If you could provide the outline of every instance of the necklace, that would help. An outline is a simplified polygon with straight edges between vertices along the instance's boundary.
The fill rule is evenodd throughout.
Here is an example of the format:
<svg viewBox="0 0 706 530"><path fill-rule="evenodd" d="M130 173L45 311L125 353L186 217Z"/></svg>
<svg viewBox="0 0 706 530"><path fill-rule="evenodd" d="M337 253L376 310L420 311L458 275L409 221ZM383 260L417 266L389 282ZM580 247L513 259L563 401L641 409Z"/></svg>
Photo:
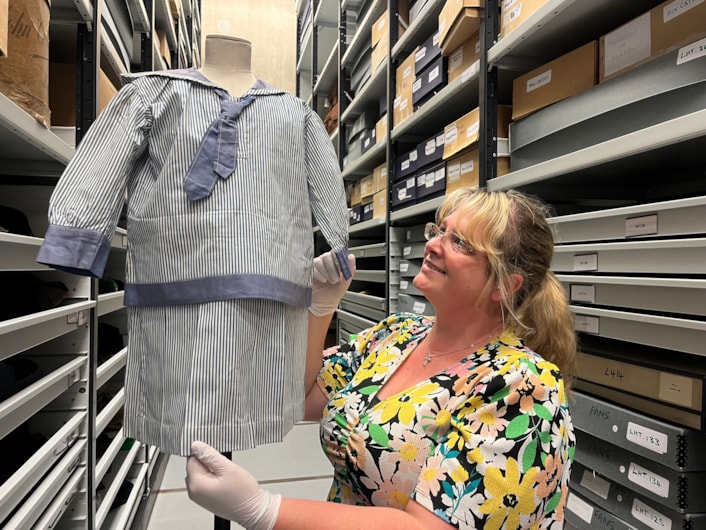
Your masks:
<svg viewBox="0 0 706 530"><path fill-rule="evenodd" d="M435 357L439 357L448 355L469 349L474 348L477 343L470 344L457 349L445 352L432 352L427 345L427 352L423 362L423 366L427 366ZM483 339L485 340L489 339L495 335L492 333L487 336Z"/></svg>

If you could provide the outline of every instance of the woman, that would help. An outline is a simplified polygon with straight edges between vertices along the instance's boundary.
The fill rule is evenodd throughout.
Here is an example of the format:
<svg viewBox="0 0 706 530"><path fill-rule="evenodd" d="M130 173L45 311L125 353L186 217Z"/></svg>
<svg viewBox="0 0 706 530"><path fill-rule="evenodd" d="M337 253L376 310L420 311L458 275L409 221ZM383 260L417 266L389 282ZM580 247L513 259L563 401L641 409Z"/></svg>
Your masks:
<svg viewBox="0 0 706 530"><path fill-rule="evenodd" d="M449 195L437 213L437 224L427 224L424 262L413 282L435 308L435 318L400 313L359 334L349 345L324 351L323 367L307 395L306 418L321 419L321 443L336 469L328 503L282 498L262 490L249 473L197 441L187 465L187 486L192 499L218 514L254 529L367 528L435 529L561 528L574 442L566 392L574 373L576 339L565 292L549 268L553 252L553 239L542 204L520 193L464 189ZM326 255L317 259L309 345L310 360L320 354L332 312L348 286L333 267L333 259Z"/></svg>

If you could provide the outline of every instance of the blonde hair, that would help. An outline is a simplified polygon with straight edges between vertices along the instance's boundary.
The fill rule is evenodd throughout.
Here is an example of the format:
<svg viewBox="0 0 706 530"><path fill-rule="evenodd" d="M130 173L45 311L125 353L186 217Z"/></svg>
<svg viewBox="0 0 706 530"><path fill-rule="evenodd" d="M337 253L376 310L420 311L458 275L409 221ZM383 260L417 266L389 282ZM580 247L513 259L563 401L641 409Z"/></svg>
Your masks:
<svg viewBox="0 0 706 530"><path fill-rule="evenodd" d="M554 247L554 237L546 218L549 213L547 206L537 199L514 190L494 192L476 188L463 188L452 193L439 208L436 215L437 225L454 212L458 213L455 231L488 259L488 280L480 296L488 296L496 288L500 290L505 324L512 324L526 344L545 359L557 365L561 371L566 389L570 386L576 371L576 335L566 292L550 268ZM511 277L515 273L524 278L521 288L515 292Z"/></svg>

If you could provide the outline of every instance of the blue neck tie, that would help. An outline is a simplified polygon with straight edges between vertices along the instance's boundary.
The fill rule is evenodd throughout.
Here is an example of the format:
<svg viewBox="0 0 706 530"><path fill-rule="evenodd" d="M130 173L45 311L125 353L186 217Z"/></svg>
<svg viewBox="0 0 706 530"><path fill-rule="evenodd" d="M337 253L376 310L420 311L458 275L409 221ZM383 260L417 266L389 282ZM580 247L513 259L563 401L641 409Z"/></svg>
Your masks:
<svg viewBox="0 0 706 530"><path fill-rule="evenodd" d="M238 117L245 108L254 101L255 95L250 95L240 100L232 100L223 92L222 96L221 113L212 123L207 131L189 168L184 183L184 189L189 200L194 201L207 197L212 193L218 178L226 179L237 169L238 132L237 125Z"/></svg>

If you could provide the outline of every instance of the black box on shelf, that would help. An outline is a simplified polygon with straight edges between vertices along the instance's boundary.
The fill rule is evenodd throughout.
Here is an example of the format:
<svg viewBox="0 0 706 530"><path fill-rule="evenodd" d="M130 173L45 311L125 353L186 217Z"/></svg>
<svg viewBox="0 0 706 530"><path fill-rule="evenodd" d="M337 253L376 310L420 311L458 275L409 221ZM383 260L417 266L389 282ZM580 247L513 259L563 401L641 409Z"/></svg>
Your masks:
<svg viewBox="0 0 706 530"><path fill-rule="evenodd" d="M350 208L349 211L349 225L353 225L362 221L363 209L363 205L358 205Z"/></svg>
<svg viewBox="0 0 706 530"><path fill-rule="evenodd" d="M439 33L438 30L422 44L420 45L415 53L415 72L421 72L433 61L441 55L441 50L439 46Z"/></svg>
<svg viewBox="0 0 706 530"><path fill-rule="evenodd" d="M418 168L423 168L442 159L444 148L444 140L445 138L444 131L440 131L440 132L417 145L418 160L417 165Z"/></svg>
<svg viewBox="0 0 706 530"><path fill-rule="evenodd" d="M374 202L370 202L362 205L362 216L361 221L367 221L373 219L374 207Z"/></svg>
<svg viewBox="0 0 706 530"><path fill-rule="evenodd" d="M368 129L364 131L361 137L361 154L364 154L366 152L376 144L376 128L371 128L373 129Z"/></svg>
<svg viewBox="0 0 706 530"><path fill-rule="evenodd" d="M418 152L418 148L416 148L396 158L394 172L393 181L396 182L414 173L418 168L418 161L419 157Z"/></svg>
<svg viewBox="0 0 706 530"><path fill-rule="evenodd" d="M419 200L431 196L435 196L444 193L446 186L446 163L443 161L418 172L416 179L416 198Z"/></svg>
<svg viewBox="0 0 706 530"><path fill-rule="evenodd" d="M443 88L447 83L448 76L447 57L443 56L439 56L428 65L426 69L416 75L416 79L412 86L413 95L411 100L415 106L423 100L429 95L437 92Z"/></svg>
<svg viewBox="0 0 706 530"><path fill-rule="evenodd" d="M416 178L413 176L393 184L391 200L392 210L398 209L402 205L407 205L416 200Z"/></svg>

